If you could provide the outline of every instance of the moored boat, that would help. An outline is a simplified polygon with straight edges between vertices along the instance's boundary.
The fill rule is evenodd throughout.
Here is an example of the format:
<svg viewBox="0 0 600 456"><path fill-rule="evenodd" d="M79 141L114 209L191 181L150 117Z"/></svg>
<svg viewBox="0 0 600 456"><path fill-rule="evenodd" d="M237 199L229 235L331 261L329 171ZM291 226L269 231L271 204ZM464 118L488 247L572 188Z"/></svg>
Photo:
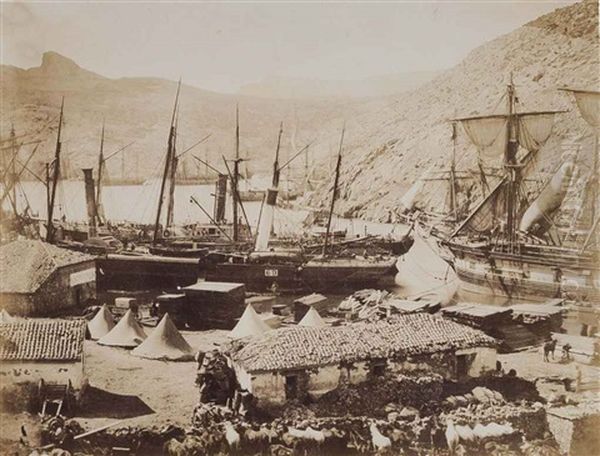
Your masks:
<svg viewBox="0 0 600 456"><path fill-rule="evenodd" d="M516 95L511 81L507 92L508 109L506 114L459 119L473 143L479 148L494 147L503 152L505 175L498 184L443 244L453 253L452 261L463 290L474 293L540 301L549 298L566 297L579 301L598 302L600 298L600 271L598 246L597 175L597 133L593 167L590 171L587 190L591 196L591 223L583 237L580 231L556 225L555 219L567 192L572 176L572 169L578 150L564 150L563 161L535 198L527 200L521 187L533 160L551 134L554 112L518 113L515 108ZM579 96L588 98L586 119L592 127L599 128L600 92L579 92ZM484 143L483 137L499 138L500 144Z"/></svg>

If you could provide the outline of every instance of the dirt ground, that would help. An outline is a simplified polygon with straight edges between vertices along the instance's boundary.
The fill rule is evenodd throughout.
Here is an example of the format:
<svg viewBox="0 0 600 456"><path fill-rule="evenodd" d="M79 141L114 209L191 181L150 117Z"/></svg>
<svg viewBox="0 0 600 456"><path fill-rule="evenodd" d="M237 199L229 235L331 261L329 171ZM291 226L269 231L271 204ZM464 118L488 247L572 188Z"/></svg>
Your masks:
<svg viewBox="0 0 600 456"><path fill-rule="evenodd" d="M185 426L189 424L192 411L198 400L198 392L195 382L197 367L196 361L180 362L157 361L134 357L128 350L102 346L92 341L85 341L86 371L90 385L85 403L76 417L87 430L98 427L119 419L127 419L123 424L132 425L154 425L173 424ZM227 331L213 330L200 332L182 331L183 336L195 350L209 351L227 339Z"/></svg>
<svg viewBox="0 0 600 456"><path fill-rule="evenodd" d="M170 362L149 360L135 357L128 350L101 346L93 341L85 341L85 369L90 383L85 402L74 417L87 430L122 421L122 425L160 426L170 424L185 426L189 425L192 411L198 400L198 393L195 383L197 366L195 361L185 362ZM556 351L554 361L544 362L541 346L521 352L497 356L506 372L514 368L520 377L535 381L543 397L564 394L577 400L597 398L600 391L600 368L585 364L586 357L575 353L574 361L560 362L560 348ZM18 441L22 424L26 425L30 437L34 440L36 417L23 413L16 415L0 414L2 440L5 445L9 441ZM209 351L227 339L227 331L214 330L201 332L183 331L183 335L195 350ZM562 379L569 378L575 380L577 373L575 365L581 370L581 383L579 392L566 392ZM153 330L146 328L147 334ZM577 353L577 345L572 344Z"/></svg>
<svg viewBox="0 0 600 456"><path fill-rule="evenodd" d="M123 420L122 425L161 426L167 424L186 426L190 424L191 415L198 398L198 391L195 384L197 365L195 361L181 362L173 362L149 360L132 356L129 350L102 346L93 341L87 340L84 345L85 369L89 382L89 386L84 404L73 417L87 430ZM0 454L6 454L7 445L18 440L21 435L21 425L25 425L30 441L36 441L36 427L40 419L27 413L13 414L1 413L0 418ZM195 350L207 351L216 348L216 345L226 340L228 331L212 330L202 332L182 331L183 336ZM151 333L152 329L144 328L147 333Z"/></svg>
<svg viewBox="0 0 600 456"><path fill-rule="evenodd" d="M600 389L600 368L586 364L590 359L575 352L572 360L568 361L561 360L561 351L557 348L553 359L546 363L543 359L543 348L539 346L525 351L508 354L498 355L498 360L502 362L503 369L507 372L511 369L515 369L518 376L535 382L542 397L547 399L553 395L564 395L579 401L599 397ZM563 379L571 379L573 388L576 386L577 368L581 371L581 380L578 392L565 390ZM578 348L573 343L574 349Z"/></svg>

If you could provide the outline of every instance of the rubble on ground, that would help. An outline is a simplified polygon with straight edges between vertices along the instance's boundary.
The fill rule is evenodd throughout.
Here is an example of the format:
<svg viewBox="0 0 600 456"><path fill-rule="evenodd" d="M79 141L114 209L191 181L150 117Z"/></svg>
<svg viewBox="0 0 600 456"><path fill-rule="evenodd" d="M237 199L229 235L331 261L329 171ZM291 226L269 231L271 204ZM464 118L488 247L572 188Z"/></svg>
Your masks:
<svg viewBox="0 0 600 456"><path fill-rule="evenodd" d="M385 417L386 413L385 407L391 403L420 408L431 401L439 401L441 397L443 380L440 375L432 375L415 377L402 375L396 376L377 377L355 385L345 385L327 393L310 405L310 409L318 416L338 416L351 415L358 416L363 415L375 417Z"/></svg>
<svg viewBox="0 0 600 456"><path fill-rule="evenodd" d="M427 299L411 300L406 300L393 293L386 290L364 289L355 292L343 300L338 306L336 310L337 314L342 315L351 320L365 320L369 321L383 319L395 314L422 313L420 312L432 313L439 309L441 305L440 301Z"/></svg>

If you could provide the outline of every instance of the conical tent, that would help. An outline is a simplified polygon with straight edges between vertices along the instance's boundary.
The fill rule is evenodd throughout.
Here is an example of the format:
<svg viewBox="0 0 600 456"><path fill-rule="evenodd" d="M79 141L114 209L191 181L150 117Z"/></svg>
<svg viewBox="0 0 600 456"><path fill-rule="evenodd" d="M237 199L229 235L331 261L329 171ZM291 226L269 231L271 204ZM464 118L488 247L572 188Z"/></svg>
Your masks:
<svg viewBox="0 0 600 456"><path fill-rule="evenodd" d="M251 304L248 304L239 321L230 333L230 337L237 339L249 336L259 335L271 329L260 317L253 308Z"/></svg>
<svg viewBox="0 0 600 456"><path fill-rule="evenodd" d="M304 316L298 324L300 326L310 327L317 328L327 326L325 322L319 314L318 311L311 306Z"/></svg>
<svg viewBox="0 0 600 456"><path fill-rule="evenodd" d="M105 303L92 319L88 323L88 329L90 336L91 340L97 340L101 338L112 330L115 326L114 318Z"/></svg>
<svg viewBox="0 0 600 456"><path fill-rule="evenodd" d="M4 309L3 309L1 310L0 311L0 323L10 323L15 321L17 319L16 318L12 316Z"/></svg>
<svg viewBox="0 0 600 456"><path fill-rule="evenodd" d="M98 344L119 347L132 348L138 346L147 336L142 328L136 320L131 310L128 311L112 330L98 340Z"/></svg>
<svg viewBox="0 0 600 456"><path fill-rule="evenodd" d="M190 345L186 341L175 326L169 316L166 313L154 330L147 339L132 351L133 355L145 358L153 359L174 360L189 360L193 359L194 352Z"/></svg>

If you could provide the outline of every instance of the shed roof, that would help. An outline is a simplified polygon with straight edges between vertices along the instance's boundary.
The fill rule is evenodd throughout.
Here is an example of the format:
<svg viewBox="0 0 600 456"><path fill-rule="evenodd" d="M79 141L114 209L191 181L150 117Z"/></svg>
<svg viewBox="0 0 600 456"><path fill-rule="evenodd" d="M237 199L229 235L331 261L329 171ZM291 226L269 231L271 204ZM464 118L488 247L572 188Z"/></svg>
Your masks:
<svg viewBox="0 0 600 456"><path fill-rule="evenodd" d="M460 317L461 316L482 319L490 317L496 317L502 315L509 314L513 311L509 307L505 307L493 305L481 304L461 303L441 309L443 313Z"/></svg>
<svg viewBox="0 0 600 456"><path fill-rule="evenodd" d="M198 281L197 283L181 288L185 291L201 291L223 293L227 293L235 290L245 286L243 283L218 282L206 281Z"/></svg>
<svg viewBox="0 0 600 456"><path fill-rule="evenodd" d="M523 315L542 316L546 316L548 317L562 313L565 309L559 306L552 304L533 304L526 303L522 304L516 304L509 307L513 312L513 314Z"/></svg>
<svg viewBox="0 0 600 456"><path fill-rule="evenodd" d="M46 281L55 270L67 266L94 260L93 256L70 250L57 247L39 240L17 240L0 247L0 287L0 293L34 293Z"/></svg>
<svg viewBox="0 0 600 456"><path fill-rule="evenodd" d="M13 322L0 324L0 360L5 361L79 361L82 357L86 323L82 320L38 319L20 319Z"/></svg>
<svg viewBox="0 0 600 456"><path fill-rule="evenodd" d="M249 372L287 370L339 363L343 361L353 362L373 358L390 358L481 346L494 346L496 341L480 331L440 317L428 314L408 314L398 316L386 321L356 323L343 326L318 328L308 327L298 327L282 328L248 339L246 343L232 344L230 352L233 361L245 368Z"/></svg>
<svg viewBox="0 0 600 456"><path fill-rule="evenodd" d="M293 301L296 303L312 306L310 305L313 305L327 300L327 298L321 294L316 293L312 293L312 294L301 297Z"/></svg>

